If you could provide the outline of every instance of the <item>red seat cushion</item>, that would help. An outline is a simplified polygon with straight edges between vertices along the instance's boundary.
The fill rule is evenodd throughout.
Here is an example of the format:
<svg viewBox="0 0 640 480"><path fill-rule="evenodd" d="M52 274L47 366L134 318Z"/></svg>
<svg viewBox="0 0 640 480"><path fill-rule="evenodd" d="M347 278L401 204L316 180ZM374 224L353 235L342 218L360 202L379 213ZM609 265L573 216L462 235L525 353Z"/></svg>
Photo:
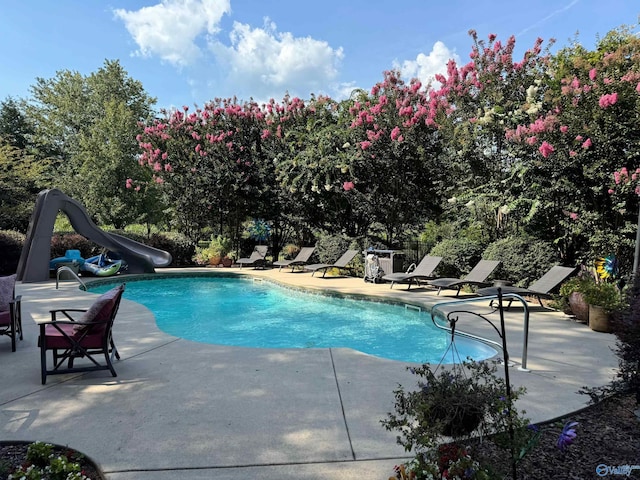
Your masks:
<svg viewBox="0 0 640 480"><path fill-rule="evenodd" d="M77 341L79 339L83 336L81 332L74 331L74 325L70 324L64 324L58 323L57 328L53 325L46 325L45 330L46 344L47 348L57 348L61 349L68 348L73 344L69 339L65 337L65 334ZM87 335L80 341L80 345L85 348L102 348L102 333L93 333L88 335Z"/></svg>
<svg viewBox="0 0 640 480"><path fill-rule="evenodd" d="M0 313L0 326L7 326L11 325L11 318L10 311L3 311L1 312Z"/></svg>

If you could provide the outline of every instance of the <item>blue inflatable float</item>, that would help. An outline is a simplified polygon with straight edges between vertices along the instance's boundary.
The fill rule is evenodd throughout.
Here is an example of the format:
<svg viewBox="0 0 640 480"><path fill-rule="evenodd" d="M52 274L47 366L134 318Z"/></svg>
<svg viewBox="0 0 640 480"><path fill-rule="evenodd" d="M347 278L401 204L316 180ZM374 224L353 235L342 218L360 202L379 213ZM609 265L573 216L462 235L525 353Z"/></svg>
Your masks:
<svg viewBox="0 0 640 480"><path fill-rule="evenodd" d="M85 272L97 276L111 276L116 274L122 266L123 260L112 260L104 253L87 259L83 259L79 250L67 250L64 257L53 258L50 262L50 270L54 271L63 266L68 266L79 272Z"/></svg>

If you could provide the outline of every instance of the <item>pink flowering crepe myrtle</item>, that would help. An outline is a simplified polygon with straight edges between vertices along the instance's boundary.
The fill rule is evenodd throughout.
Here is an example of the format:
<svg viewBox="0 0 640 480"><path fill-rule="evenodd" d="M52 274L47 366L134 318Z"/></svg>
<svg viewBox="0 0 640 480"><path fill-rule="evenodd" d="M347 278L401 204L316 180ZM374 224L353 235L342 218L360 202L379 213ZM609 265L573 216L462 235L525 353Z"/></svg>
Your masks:
<svg viewBox="0 0 640 480"><path fill-rule="evenodd" d="M623 167L619 170L614 172L613 175L615 185L607 191L610 195L617 194L625 194L633 190L636 195L640 196L640 167L630 174L629 170L625 167Z"/></svg>

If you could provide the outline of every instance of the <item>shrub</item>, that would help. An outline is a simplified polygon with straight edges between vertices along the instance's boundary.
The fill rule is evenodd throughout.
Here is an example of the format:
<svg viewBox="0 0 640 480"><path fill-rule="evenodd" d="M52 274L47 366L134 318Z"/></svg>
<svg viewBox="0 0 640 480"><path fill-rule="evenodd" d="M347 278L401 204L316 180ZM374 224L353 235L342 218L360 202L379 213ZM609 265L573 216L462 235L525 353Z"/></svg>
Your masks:
<svg viewBox="0 0 640 480"><path fill-rule="evenodd" d="M286 244L282 249L282 256L283 254L285 260L289 260L295 258L296 256L300 251L300 247L294 244Z"/></svg>
<svg viewBox="0 0 640 480"><path fill-rule="evenodd" d="M387 430L398 432L397 443L403 446L407 452L414 451L415 459L405 466L411 473L428 472L431 476L408 476L404 478L453 478L444 473L460 466L459 461L464 458L471 460L466 448L457 444L474 432L482 436L492 433L495 445L513 454L512 461L517 462L536 433L527 429L528 421L514 406L514 402L525 392L523 388L511 389L511 397L507 398L507 385L504 379L496 375L497 364L468 360L449 369L434 367L428 364L409 369L418 377L417 390L406 391L401 385L395 392L395 413L389 413L387 419L380 421ZM479 476L456 476L456 478L489 478L486 472ZM480 471L480 465L474 461L473 469ZM442 444L449 439L453 439L453 444Z"/></svg>
<svg viewBox="0 0 640 480"><path fill-rule="evenodd" d="M496 277L514 281L514 285L521 287L526 287L544 275L556 261L556 251L550 243L527 236L513 236L495 241L484 250L482 257L489 260L500 260L501 264L495 273Z"/></svg>
<svg viewBox="0 0 640 480"><path fill-rule="evenodd" d="M351 249L359 251L363 251L363 247L358 239L342 235L317 235L318 239L316 245L317 249L316 251L320 262L330 264L336 261L346 250ZM364 276L364 261L362 255L357 255L349 264L351 276Z"/></svg>
<svg viewBox="0 0 640 480"><path fill-rule="evenodd" d="M227 237L220 235L211 235L211 239L206 247L196 247L194 261L198 264L212 264L216 265L230 252L232 247L231 240Z"/></svg>
<svg viewBox="0 0 640 480"><path fill-rule="evenodd" d="M147 243L151 246L169 252L172 256L172 262L170 266L188 266L194 264L193 259L196 250L194 242L186 236L178 232L161 232L152 234Z"/></svg>
<svg viewBox="0 0 640 480"><path fill-rule="evenodd" d="M592 402L597 402L608 396L618 393L629 393L635 395L636 403L640 406L640 275L636 275L632 284L626 293L626 308L614 314L611 321L613 332L617 337L615 350L619 366L616 379L606 386L592 388L584 386L580 392L590 395Z"/></svg>
<svg viewBox="0 0 640 480"><path fill-rule="evenodd" d="M348 249L351 242L351 238L341 235L318 235L318 239L316 245L316 252L320 262L331 264L338 258Z"/></svg>
<svg viewBox="0 0 640 480"><path fill-rule="evenodd" d="M465 238L447 239L440 242L431 249L430 255L444 257L437 270L439 276L446 277L460 277L468 273L482 257L482 253L484 246L481 242L471 240Z"/></svg>
<svg viewBox="0 0 640 480"><path fill-rule="evenodd" d="M76 233L56 233L52 235L51 242L51 258L61 257L65 256L65 252L70 249L80 250L81 256L84 258L88 258L100 253L100 246L92 242L81 235Z"/></svg>
<svg viewBox="0 0 640 480"><path fill-rule="evenodd" d="M16 272L25 239L25 235L19 232L10 230L0 231L0 249L3 253L0 256L0 274L4 275L8 274L12 274Z"/></svg>

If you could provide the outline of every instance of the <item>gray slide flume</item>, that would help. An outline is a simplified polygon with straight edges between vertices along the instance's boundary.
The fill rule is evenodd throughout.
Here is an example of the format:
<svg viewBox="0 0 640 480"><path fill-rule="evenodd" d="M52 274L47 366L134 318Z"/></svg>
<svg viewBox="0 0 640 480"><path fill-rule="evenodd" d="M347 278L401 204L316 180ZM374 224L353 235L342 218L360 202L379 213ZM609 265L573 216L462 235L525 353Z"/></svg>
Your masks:
<svg viewBox="0 0 640 480"><path fill-rule="evenodd" d="M49 263L51 255L51 239L55 221L58 211L64 212L68 217L74 230L81 235L101 246L120 255L122 259L126 261L128 266L128 273L155 273L155 267L166 267L172 262L171 254L165 251L151 247L116 234L105 232L94 224L83 205L56 189L42 190L38 195L27 233L17 270L17 280L24 282L33 282L44 281L49 278Z"/></svg>

